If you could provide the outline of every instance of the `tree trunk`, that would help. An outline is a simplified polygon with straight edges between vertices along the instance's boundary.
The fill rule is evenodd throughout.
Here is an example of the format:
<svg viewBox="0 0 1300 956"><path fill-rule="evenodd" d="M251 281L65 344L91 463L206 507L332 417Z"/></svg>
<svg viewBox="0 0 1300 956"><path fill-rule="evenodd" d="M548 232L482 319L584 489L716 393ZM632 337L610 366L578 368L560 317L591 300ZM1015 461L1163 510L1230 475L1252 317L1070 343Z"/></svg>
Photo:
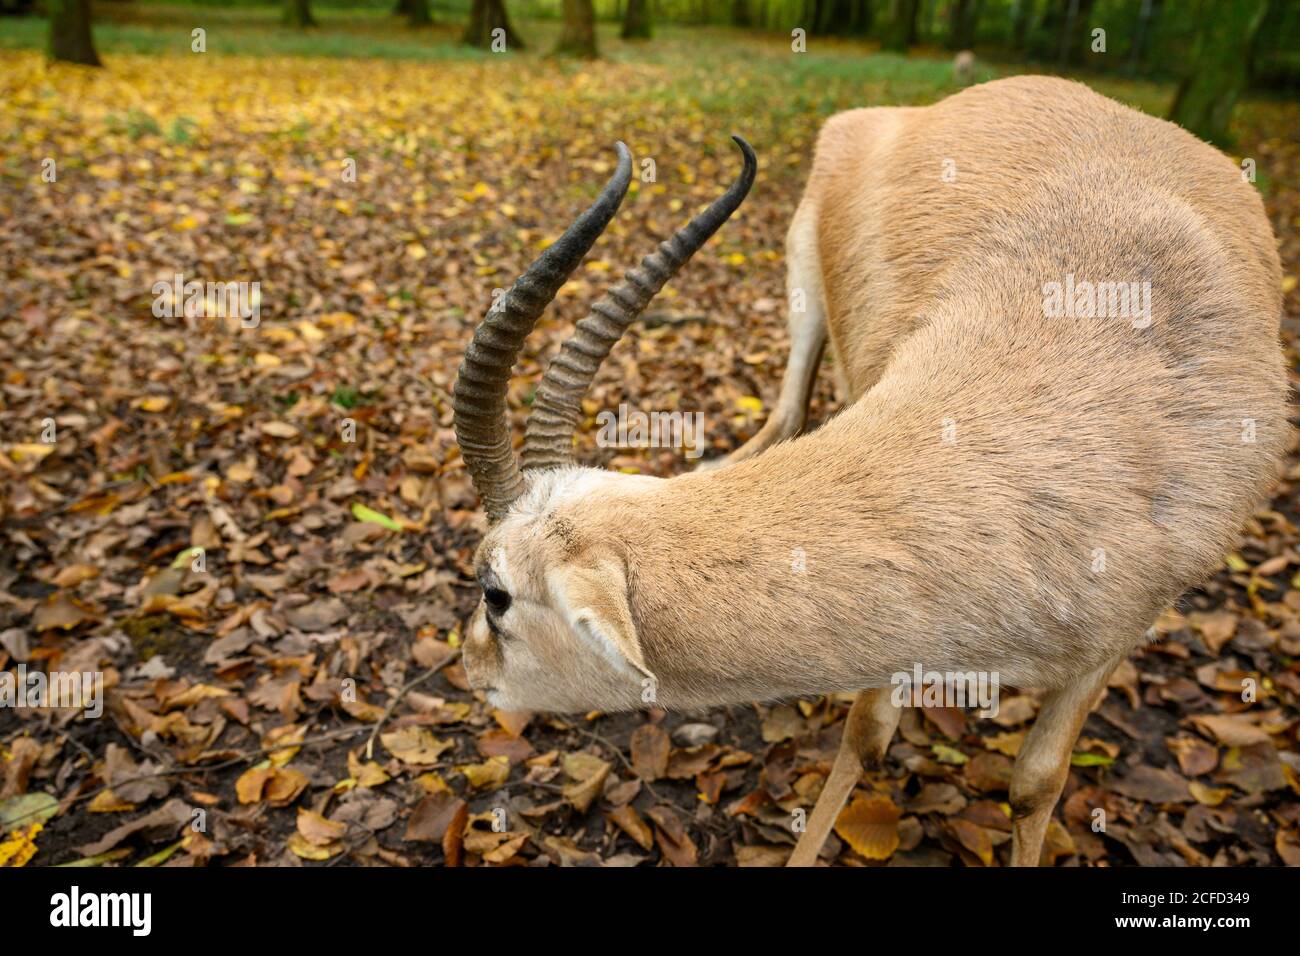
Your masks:
<svg viewBox="0 0 1300 956"><path fill-rule="evenodd" d="M904 52L916 42L917 22L920 5L919 0L891 0L888 20L884 26L882 44L885 49L900 52Z"/></svg>
<svg viewBox="0 0 1300 956"><path fill-rule="evenodd" d="M285 0L285 4L283 9L282 20L285 24L302 28L315 26L316 22L310 8L310 0Z"/></svg>
<svg viewBox="0 0 1300 956"><path fill-rule="evenodd" d="M748 0L732 0L731 5L731 22L733 26L745 28L752 26L752 20Z"/></svg>
<svg viewBox="0 0 1300 956"><path fill-rule="evenodd" d="M1150 26L1157 12L1155 0L1142 0L1138 22L1135 27L1128 58L1126 69L1130 74L1137 72L1140 67L1145 51L1146 38L1150 30Z"/></svg>
<svg viewBox="0 0 1300 956"><path fill-rule="evenodd" d="M511 26L503 0L473 0L468 24L462 39L462 43L490 50L493 42L493 32L498 29L503 30L507 49L522 49L524 44Z"/></svg>
<svg viewBox="0 0 1300 956"><path fill-rule="evenodd" d="M976 28L982 7L981 0L955 0L949 10L949 28L947 40L947 49L957 51L970 49L974 45Z"/></svg>
<svg viewBox="0 0 1300 956"><path fill-rule="evenodd" d="M1230 143L1228 129L1235 104L1248 83L1248 61L1254 38L1267 11L1268 0L1216 0L1212 7L1203 2L1199 5L1196 36L1186 76L1179 86L1170 115L1171 119L1201 138L1219 145Z"/></svg>
<svg viewBox="0 0 1300 956"><path fill-rule="evenodd" d="M650 4L650 0L627 0L621 35L623 39L649 39L652 34L652 26Z"/></svg>
<svg viewBox="0 0 1300 956"><path fill-rule="evenodd" d="M555 50L555 55L572 56L590 59L598 57L595 32L593 0L563 0L563 25L561 35Z"/></svg>
<svg viewBox="0 0 1300 956"><path fill-rule="evenodd" d="M403 0L408 21L413 26L420 26L432 23L429 0Z"/></svg>
<svg viewBox="0 0 1300 956"><path fill-rule="evenodd" d="M1035 0L1014 0L1011 17L1011 31L1009 39L1009 43L1012 50L1019 51L1024 49L1030 25L1034 14Z"/></svg>
<svg viewBox="0 0 1300 956"><path fill-rule="evenodd" d="M48 5L50 22L49 55L54 60L93 66L102 66L92 41L90 0L49 0Z"/></svg>

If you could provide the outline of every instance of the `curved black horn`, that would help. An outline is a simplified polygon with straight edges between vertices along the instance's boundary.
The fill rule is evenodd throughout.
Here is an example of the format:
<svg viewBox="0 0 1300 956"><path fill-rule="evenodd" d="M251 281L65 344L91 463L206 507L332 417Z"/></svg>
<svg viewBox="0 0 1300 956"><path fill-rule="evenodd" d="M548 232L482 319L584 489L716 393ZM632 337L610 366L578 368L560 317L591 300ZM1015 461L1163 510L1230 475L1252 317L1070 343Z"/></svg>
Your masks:
<svg viewBox="0 0 1300 956"><path fill-rule="evenodd" d="M594 203L521 275L478 326L464 356L454 388L454 429L468 470L490 521L497 521L523 489L523 480L512 448L506 401L509 379L520 348L545 309L617 212L631 180L631 156L627 147L619 141L617 169Z"/></svg>
<svg viewBox="0 0 1300 956"><path fill-rule="evenodd" d="M732 135L744 156L743 170L726 192L641 262L582 319L551 364L538 388L528 421L522 453L524 469L560 466L573 463L573 438L580 416L581 402L602 363L624 332L674 274L704 245L741 204L753 184L758 164L751 146L739 135Z"/></svg>

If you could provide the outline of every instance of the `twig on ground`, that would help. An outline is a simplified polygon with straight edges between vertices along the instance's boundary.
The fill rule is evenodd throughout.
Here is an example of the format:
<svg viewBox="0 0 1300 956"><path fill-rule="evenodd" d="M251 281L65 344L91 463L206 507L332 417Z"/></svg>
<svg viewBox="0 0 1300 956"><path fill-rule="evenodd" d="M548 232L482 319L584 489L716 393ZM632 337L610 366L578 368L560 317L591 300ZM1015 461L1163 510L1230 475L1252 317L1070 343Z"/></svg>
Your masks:
<svg viewBox="0 0 1300 956"><path fill-rule="evenodd" d="M461 651L457 648L435 665L403 686L391 702L372 730L365 747L365 757L368 761L372 756L374 742L382 727L391 716L399 703L411 689L435 675L445 667L459 659Z"/></svg>

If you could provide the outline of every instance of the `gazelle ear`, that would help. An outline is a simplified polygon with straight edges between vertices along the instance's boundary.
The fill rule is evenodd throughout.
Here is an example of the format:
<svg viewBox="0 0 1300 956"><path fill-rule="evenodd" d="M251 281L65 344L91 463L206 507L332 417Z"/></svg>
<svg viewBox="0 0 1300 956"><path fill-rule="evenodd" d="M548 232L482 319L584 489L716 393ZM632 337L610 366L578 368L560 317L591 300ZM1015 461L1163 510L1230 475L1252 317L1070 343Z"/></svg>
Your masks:
<svg viewBox="0 0 1300 956"><path fill-rule="evenodd" d="M620 564L607 560L593 566L563 565L549 575L549 585L558 610L564 615L570 626L586 643L620 669L629 673L654 679L654 674L647 668L630 610L626 575Z"/></svg>

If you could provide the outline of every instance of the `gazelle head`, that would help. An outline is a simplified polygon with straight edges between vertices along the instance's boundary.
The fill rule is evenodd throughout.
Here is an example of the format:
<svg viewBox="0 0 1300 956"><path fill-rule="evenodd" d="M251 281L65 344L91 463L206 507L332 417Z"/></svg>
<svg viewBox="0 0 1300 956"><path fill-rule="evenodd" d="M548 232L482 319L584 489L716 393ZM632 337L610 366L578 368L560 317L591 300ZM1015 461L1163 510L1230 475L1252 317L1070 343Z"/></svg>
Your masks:
<svg viewBox="0 0 1300 956"><path fill-rule="evenodd" d="M583 511L612 498L639 491L657 480L578 467L571 452L582 399L614 344L665 284L741 204L752 184L758 164L745 140L733 137L744 155L744 168L732 187L627 274L576 327L540 382L527 424L521 463L515 459L505 397L515 358L536 321L615 214L628 188L633 164L627 147L619 142L617 170L594 203L525 272L487 314L466 350L454 391L454 425L464 460L491 524L475 556L475 574L484 594L464 636L465 667L472 686L487 693L491 704L504 709L554 711L631 709L657 699L656 677L644 653L631 609L626 557L615 544L583 532Z"/></svg>

